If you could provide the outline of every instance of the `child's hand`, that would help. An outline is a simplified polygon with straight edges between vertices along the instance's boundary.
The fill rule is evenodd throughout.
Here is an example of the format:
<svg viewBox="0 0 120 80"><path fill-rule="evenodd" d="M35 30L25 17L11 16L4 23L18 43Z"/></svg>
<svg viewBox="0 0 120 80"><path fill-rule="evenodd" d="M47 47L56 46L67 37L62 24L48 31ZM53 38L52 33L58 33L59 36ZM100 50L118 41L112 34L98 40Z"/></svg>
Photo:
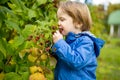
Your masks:
<svg viewBox="0 0 120 80"><path fill-rule="evenodd" d="M53 35L53 41L55 44L58 40L63 39L63 35L57 30Z"/></svg>

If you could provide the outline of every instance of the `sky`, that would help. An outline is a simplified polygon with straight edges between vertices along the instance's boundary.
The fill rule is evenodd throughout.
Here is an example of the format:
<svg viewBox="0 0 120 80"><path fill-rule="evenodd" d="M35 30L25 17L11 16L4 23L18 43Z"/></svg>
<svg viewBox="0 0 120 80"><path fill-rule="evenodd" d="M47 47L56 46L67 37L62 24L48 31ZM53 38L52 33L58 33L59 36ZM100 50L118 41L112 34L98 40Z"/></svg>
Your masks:
<svg viewBox="0 0 120 80"><path fill-rule="evenodd" d="M94 5L96 5L108 3L110 2L112 4L120 3L120 0L92 0L93 2ZM85 2L84 1L84 0L76 0L77 1ZM75 0L71 0L71 1L75 1ZM91 0L87 0L90 1L91 1Z"/></svg>
<svg viewBox="0 0 120 80"><path fill-rule="evenodd" d="M112 4L120 3L120 0L93 0L93 4L98 5L99 4L103 4L107 2L110 2Z"/></svg>

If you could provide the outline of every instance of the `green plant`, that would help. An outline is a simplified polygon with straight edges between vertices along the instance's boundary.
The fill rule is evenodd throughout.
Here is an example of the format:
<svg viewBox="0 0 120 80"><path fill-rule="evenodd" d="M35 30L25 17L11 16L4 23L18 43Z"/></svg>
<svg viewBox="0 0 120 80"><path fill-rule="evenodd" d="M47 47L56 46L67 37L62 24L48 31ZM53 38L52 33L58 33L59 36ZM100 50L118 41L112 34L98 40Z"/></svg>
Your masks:
<svg viewBox="0 0 120 80"><path fill-rule="evenodd" d="M1 0L0 3L0 47L0 78L6 80L28 80L30 73L30 67L33 66L41 67L43 70L42 76L43 75L45 75L46 78L48 78L48 80L52 80L54 78L52 77L47 77L47 76L52 74L53 64L51 67L50 62L50 56L49 51L51 47L52 43L51 36L52 38L52 33L56 28L57 30L56 18L56 9L58 9L54 6L58 3L55 3L51 0Z"/></svg>

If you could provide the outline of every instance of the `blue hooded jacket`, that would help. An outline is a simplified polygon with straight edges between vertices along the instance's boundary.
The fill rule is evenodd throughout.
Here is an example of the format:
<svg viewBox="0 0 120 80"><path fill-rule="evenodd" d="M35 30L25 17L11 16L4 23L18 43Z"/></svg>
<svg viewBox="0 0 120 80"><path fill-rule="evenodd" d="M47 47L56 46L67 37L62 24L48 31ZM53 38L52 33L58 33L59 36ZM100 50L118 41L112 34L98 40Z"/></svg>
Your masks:
<svg viewBox="0 0 120 80"><path fill-rule="evenodd" d="M53 45L52 50L57 57L57 62L54 74L55 77L53 78L56 80L96 80L96 73L95 75L96 71L97 63L96 57L98 57L100 52L100 50L103 46L105 42L104 41L100 39L95 37L94 35L87 31L77 34L75 34L71 32L67 35L65 40L61 39L59 40Z"/></svg>

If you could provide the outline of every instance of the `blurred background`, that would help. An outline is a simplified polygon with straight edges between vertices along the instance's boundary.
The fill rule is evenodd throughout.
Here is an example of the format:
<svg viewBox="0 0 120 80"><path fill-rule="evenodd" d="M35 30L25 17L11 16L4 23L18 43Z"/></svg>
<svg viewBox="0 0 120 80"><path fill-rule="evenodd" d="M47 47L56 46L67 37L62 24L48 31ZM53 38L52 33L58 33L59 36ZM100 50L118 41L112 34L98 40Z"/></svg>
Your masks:
<svg viewBox="0 0 120 80"><path fill-rule="evenodd" d="M51 39L52 33L57 29L57 17L56 19L57 4L61 1L66 1L64 0L0 0L0 80L27 80L32 76L35 80L38 75L40 80L45 80L45 78L48 80L53 80L53 72L55 64L55 60L49 55L51 46L52 44L52 37ZM98 58L97 79L98 80L120 80L119 75L120 77L120 23L120 0L71 0L74 1L79 1L83 3L87 4L90 10L93 21L93 25L91 31L93 33L98 37L103 39L106 42L104 47L102 48L100 56ZM35 73L39 73L39 74L35 74ZM32 73L31 71L32 68Z"/></svg>

